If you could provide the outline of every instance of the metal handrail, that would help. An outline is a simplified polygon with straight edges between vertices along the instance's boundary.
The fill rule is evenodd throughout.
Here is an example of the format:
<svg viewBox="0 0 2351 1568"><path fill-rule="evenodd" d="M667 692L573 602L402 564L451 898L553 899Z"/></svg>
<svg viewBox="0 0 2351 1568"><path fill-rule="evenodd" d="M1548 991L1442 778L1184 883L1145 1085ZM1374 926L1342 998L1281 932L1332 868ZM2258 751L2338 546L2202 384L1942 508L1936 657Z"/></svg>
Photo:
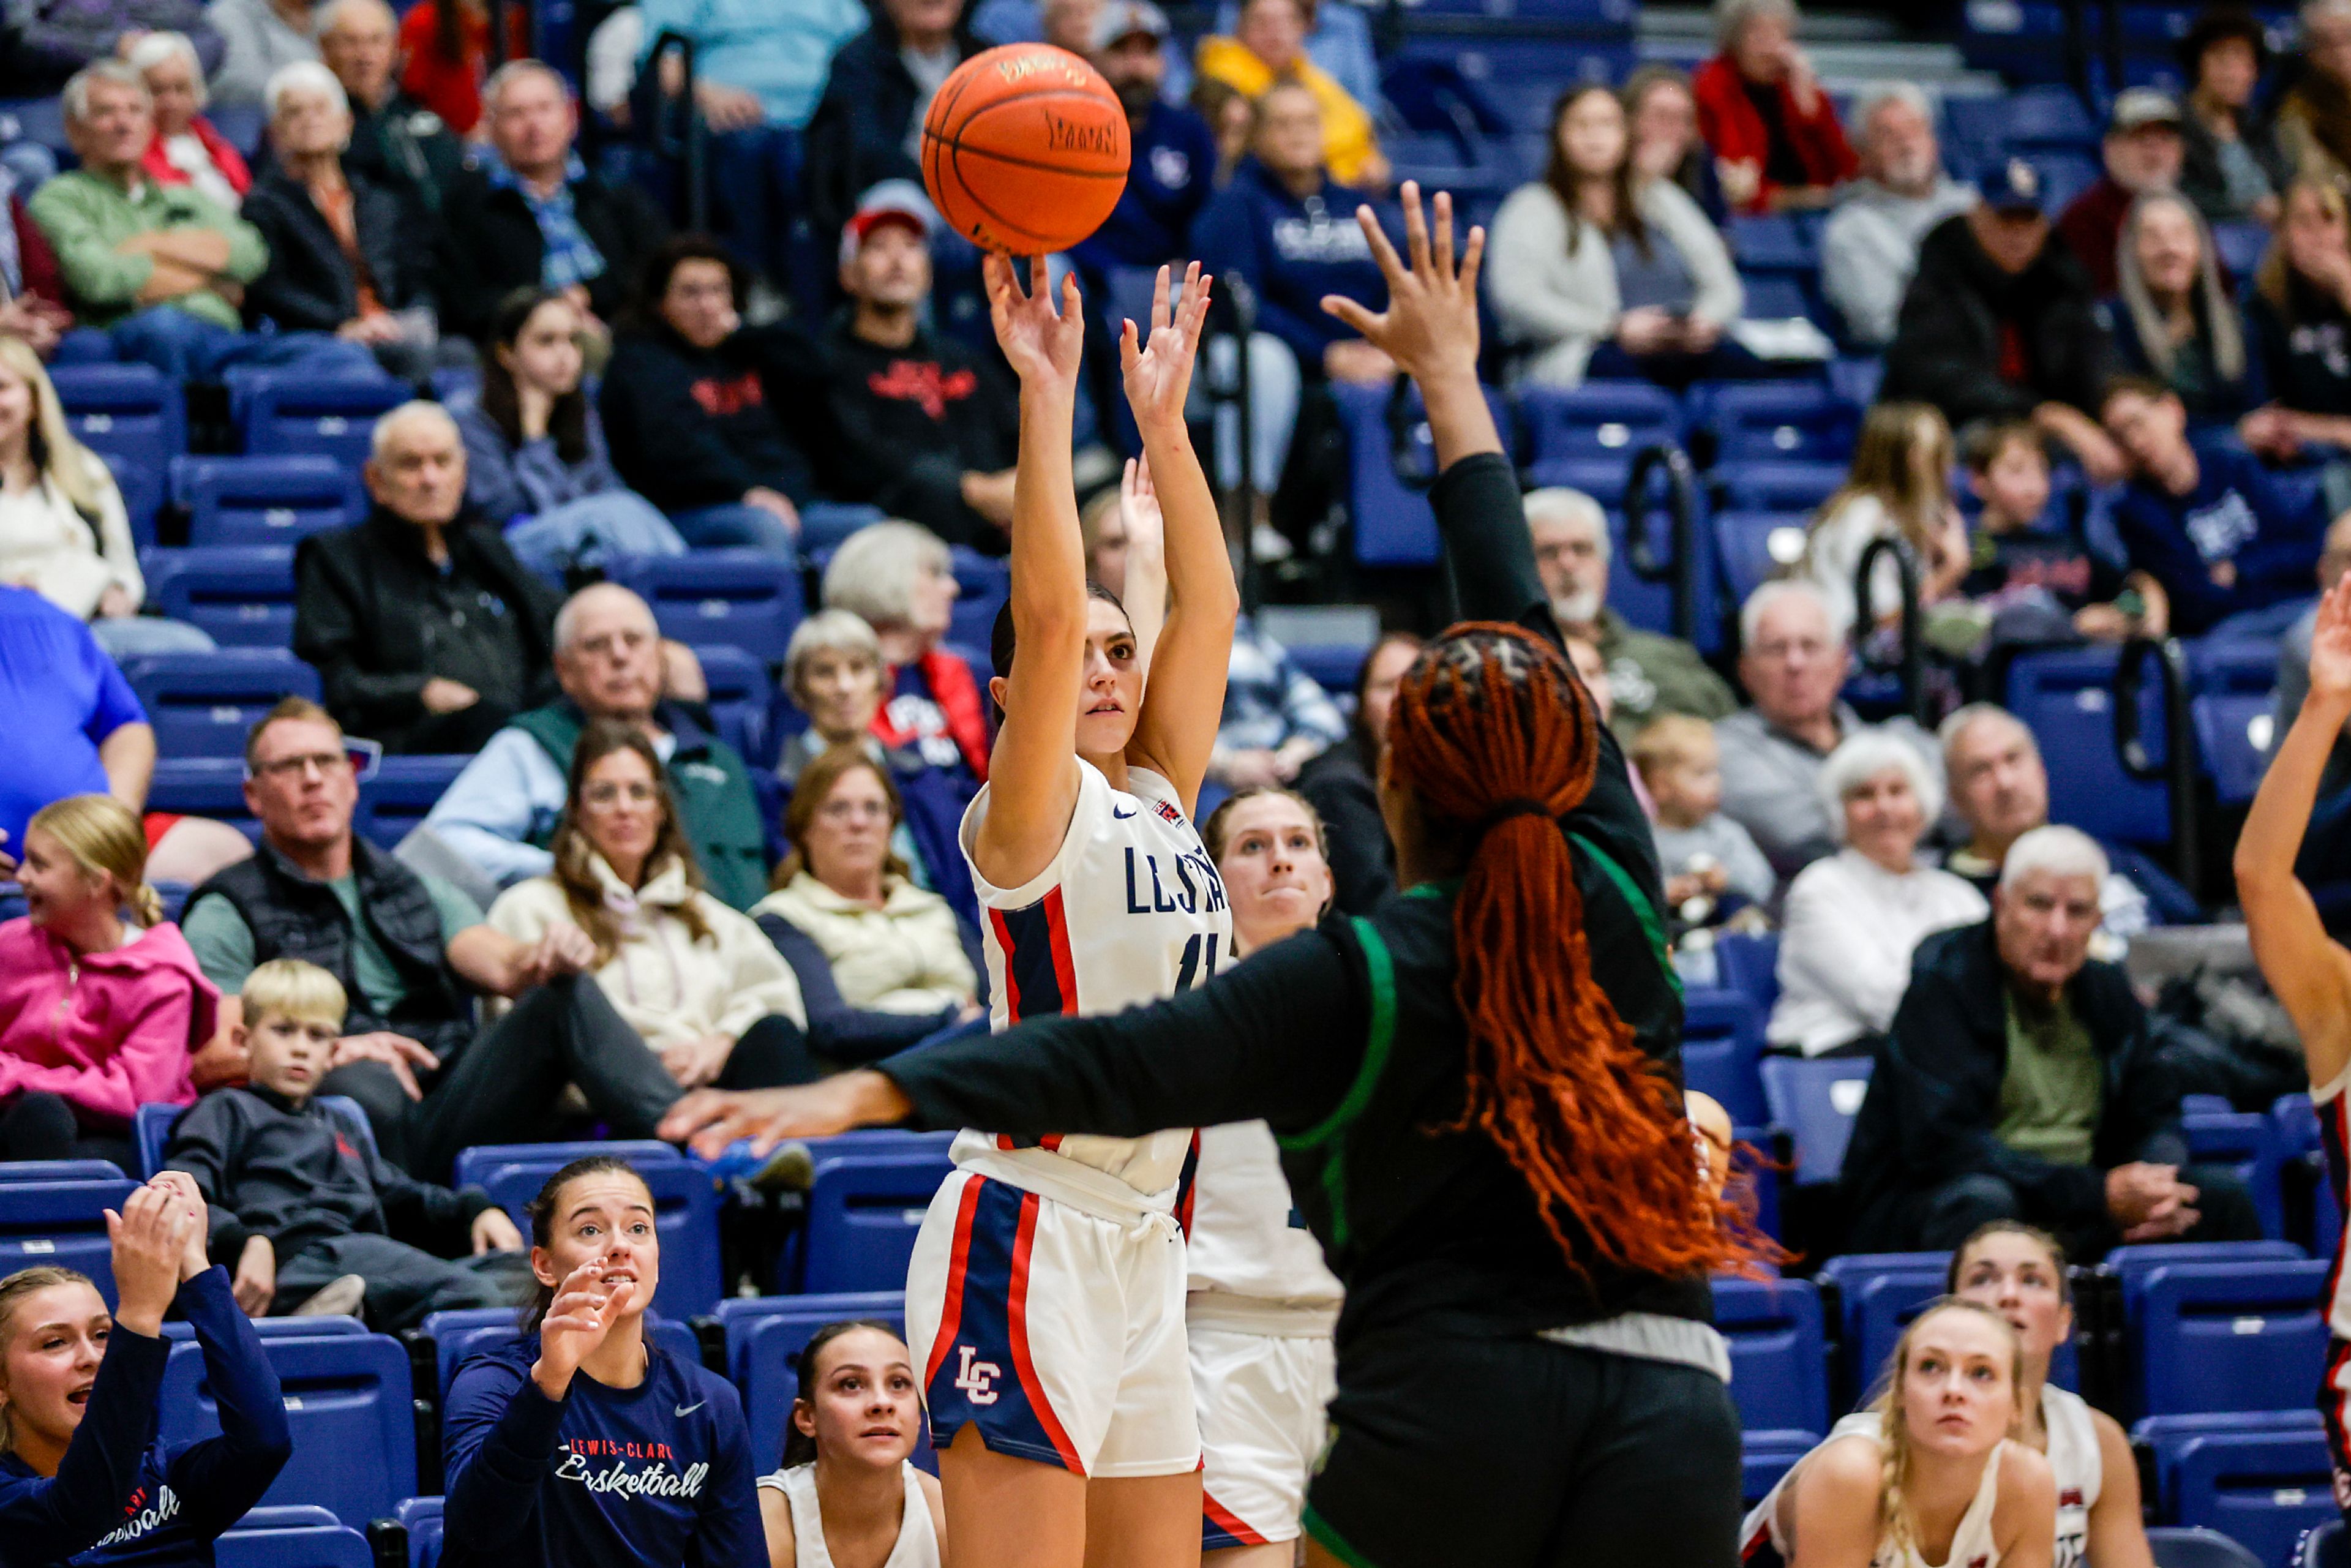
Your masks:
<svg viewBox="0 0 2351 1568"><path fill-rule="evenodd" d="M2143 782L2161 784L2166 790L2175 874L2191 891L2199 886L2200 860L2198 761L2186 658L2180 642L2172 638L2133 637L2120 647L2112 689L2114 742L2120 765L2128 777ZM2151 658L2159 674L2165 734L2163 762L2155 763L2141 730L2139 707L2145 668Z"/></svg>
<svg viewBox="0 0 2351 1568"><path fill-rule="evenodd" d="M1916 561L1907 543L1895 536L1883 535L1867 543L1856 567L1854 587L1855 619L1850 636L1864 668L1879 673L1895 673L1901 687L1905 710L1922 727L1931 727L1930 697L1925 677L1925 657ZM1894 560L1898 586L1898 653L1891 663L1875 653L1871 646L1877 616L1873 595L1877 561L1889 554Z"/></svg>
<svg viewBox="0 0 2351 1568"><path fill-rule="evenodd" d="M648 116L644 131L648 148L657 156L677 159L683 165L686 188L687 228L697 233L709 229L709 194L706 175L706 131L695 102L695 42L690 36L666 28L657 37L641 69L640 80L652 79L657 89L647 96L658 111ZM673 48L680 55L684 82L673 110L657 89L661 63ZM669 131L671 112L676 113L681 131Z"/></svg>
<svg viewBox="0 0 2351 1568"><path fill-rule="evenodd" d="M1698 484L1694 464L1678 444L1662 443L1643 448L1633 459L1623 497L1627 565L1639 580L1672 583L1671 623L1675 636L1685 643L1695 643L1698 634L1699 578L1697 544ZM1646 524L1650 475L1661 467L1667 475L1669 555L1658 559Z"/></svg>
<svg viewBox="0 0 2351 1568"><path fill-rule="evenodd" d="M1254 473L1254 444L1251 438L1253 392L1249 350L1257 312L1256 298L1246 279L1235 272L1220 277L1211 296L1207 326L1211 332L1229 332L1235 346L1235 373L1229 392L1212 375L1204 379L1212 418L1217 406L1228 402L1235 406L1239 481L1230 499L1230 514L1236 517L1242 567L1240 587L1245 608L1253 610L1261 600L1259 564L1254 555L1253 519L1260 476ZM1222 465L1209 464L1212 485Z"/></svg>

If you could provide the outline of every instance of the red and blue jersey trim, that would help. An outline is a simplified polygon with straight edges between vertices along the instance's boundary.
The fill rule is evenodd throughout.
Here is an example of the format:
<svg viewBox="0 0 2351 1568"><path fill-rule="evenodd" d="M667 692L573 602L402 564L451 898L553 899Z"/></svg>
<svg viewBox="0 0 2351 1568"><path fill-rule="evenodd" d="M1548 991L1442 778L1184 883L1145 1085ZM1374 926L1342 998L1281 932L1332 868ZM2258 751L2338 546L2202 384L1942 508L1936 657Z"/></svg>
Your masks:
<svg viewBox="0 0 2351 1568"><path fill-rule="evenodd" d="M1042 1198L1006 1184L970 1175L961 1195L939 1328L925 1372L925 1396L935 1448L946 1449L966 1424L977 1424L988 1449L1061 1467L1083 1477L1086 1468L1043 1386L1032 1353L1027 1315L1031 1260Z"/></svg>
<svg viewBox="0 0 2351 1568"><path fill-rule="evenodd" d="M990 909L987 912L1003 959L1008 1021L1015 1023L1037 1017L1074 1015L1078 1011L1073 959L1061 890L1056 885L1038 903L1021 910ZM998 1135L998 1147L1007 1150L1036 1145L1057 1152L1062 1140L1060 1134L1048 1134L1035 1145L1025 1145L1002 1134Z"/></svg>

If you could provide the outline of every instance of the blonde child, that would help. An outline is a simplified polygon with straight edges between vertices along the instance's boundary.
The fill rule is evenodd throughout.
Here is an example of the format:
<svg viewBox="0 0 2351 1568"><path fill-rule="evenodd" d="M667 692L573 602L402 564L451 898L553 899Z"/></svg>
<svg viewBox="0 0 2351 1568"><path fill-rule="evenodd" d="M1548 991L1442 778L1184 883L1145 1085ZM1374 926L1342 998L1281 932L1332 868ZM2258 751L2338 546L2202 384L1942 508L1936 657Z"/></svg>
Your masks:
<svg viewBox="0 0 2351 1568"><path fill-rule="evenodd" d="M1655 805L1653 831L1666 879L1668 904L1677 909L1694 898L1721 900L1731 893L1757 905L1769 901L1775 883L1771 866L1744 827L1719 812L1721 793L1719 751L1710 724L1685 715L1663 715L1647 724L1631 744L1631 758Z"/></svg>
<svg viewBox="0 0 2351 1568"><path fill-rule="evenodd" d="M1930 404L1886 402L1873 408L1865 421L1846 482L1823 503L1810 527L1803 559L1796 573L1818 584L1834 614L1850 625L1856 619L1855 579L1867 546L1880 538L1897 538L1908 547L1917 574L1918 604L1929 607L1954 595L1970 565L1966 529L1949 493L1954 438L1942 414ZM1899 616L1898 580L1893 562L1882 559L1871 577L1870 608L1879 626Z"/></svg>

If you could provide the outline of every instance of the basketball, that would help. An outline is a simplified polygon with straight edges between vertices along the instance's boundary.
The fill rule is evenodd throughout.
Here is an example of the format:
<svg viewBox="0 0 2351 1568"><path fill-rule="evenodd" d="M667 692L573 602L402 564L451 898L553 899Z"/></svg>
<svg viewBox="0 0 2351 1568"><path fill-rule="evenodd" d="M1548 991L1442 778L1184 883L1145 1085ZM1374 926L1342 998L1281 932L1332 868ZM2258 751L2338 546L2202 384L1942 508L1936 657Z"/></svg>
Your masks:
<svg viewBox="0 0 2351 1568"><path fill-rule="evenodd" d="M1130 161L1130 133L1125 111L1111 88L1088 61L1045 44L1017 44L990 48L966 62L950 75L933 99L922 131L922 165L925 187L946 225L984 249L1033 256L1065 249L1090 236L1110 214L1123 189Z"/></svg>

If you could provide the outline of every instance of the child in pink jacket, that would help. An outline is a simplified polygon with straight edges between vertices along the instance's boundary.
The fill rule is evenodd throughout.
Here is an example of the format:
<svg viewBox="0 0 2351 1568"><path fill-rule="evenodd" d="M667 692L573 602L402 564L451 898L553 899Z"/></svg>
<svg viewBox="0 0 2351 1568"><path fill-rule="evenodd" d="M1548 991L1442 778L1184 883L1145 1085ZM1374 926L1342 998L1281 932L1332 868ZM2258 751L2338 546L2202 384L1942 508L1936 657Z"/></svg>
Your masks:
<svg viewBox="0 0 2351 1568"><path fill-rule="evenodd" d="M148 1102L193 1103L190 1052L214 1032L218 997L175 925L159 923L160 899L143 879L146 844L139 818L110 797L86 794L54 803L31 818L19 873L29 916L0 925L0 1160L104 1157L133 1169L131 1126L137 1106Z"/></svg>

